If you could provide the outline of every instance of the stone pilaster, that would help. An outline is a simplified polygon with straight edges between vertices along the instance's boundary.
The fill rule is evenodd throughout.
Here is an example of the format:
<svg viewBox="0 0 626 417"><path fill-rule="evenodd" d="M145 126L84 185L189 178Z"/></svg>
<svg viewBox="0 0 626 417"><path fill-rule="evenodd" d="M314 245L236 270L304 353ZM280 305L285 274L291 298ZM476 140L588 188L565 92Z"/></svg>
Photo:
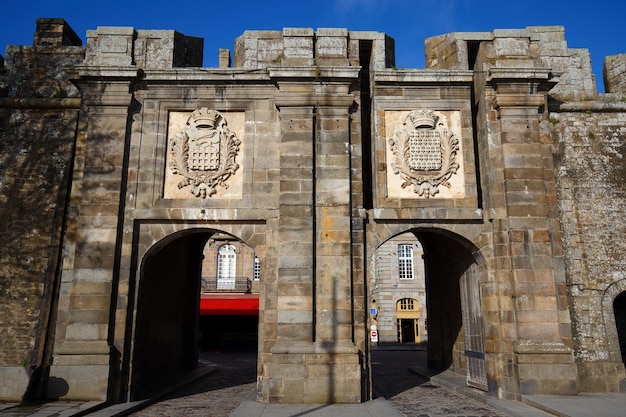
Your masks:
<svg viewBox="0 0 626 417"><path fill-rule="evenodd" d="M575 394L577 390L576 373L571 347L570 321L567 308L560 295L565 294L565 281L556 204L556 190L550 140L539 129L540 113L546 108L546 96L538 87L550 84L549 70L516 68L514 75L509 69L492 68L487 82L495 89L491 105L496 117L494 129L498 134L498 146L491 147L492 159L499 160L502 185L501 194L491 201L493 212L505 215L493 221L494 232L503 245L496 255L502 259L496 263L496 274L504 285L509 280L509 286L502 287L506 293L500 295L510 301L510 323L503 326L502 339L515 339L512 347L520 394Z"/></svg>
<svg viewBox="0 0 626 417"><path fill-rule="evenodd" d="M112 348L109 344L109 319L112 297L116 290L120 237L118 233L120 218L125 164L127 123L131 101L129 90L130 78L137 72L129 69L109 71L111 77L125 77L127 80L104 80L81 86L83 105L80 118L68 223L59 299L59 315L57 321L53 363L50 372L48 396L76 399L107 399ZM84 68L81 77L90 74L107 75L107 70L102 68Z"/></svg>
<svg viewBox="0 0 626 417"><path fill-rule="evenodd" d="M358 351L353 341L351 250L350 145L350 123L349 110L354 98L348 93L349 82L296 84L288 81L287 76L323 77L340 73L335 67L327 71L303 68L298 70L274 70L273 75L280 78L280 94L276 99L281 121L281 176L279 218L279 277L277 287L277 342L271 350L272 357L268 372L267 388L262 390L268 401L276 403L352 403L361 401L361 374ZM341 75L356 76L357 72L350 70Z"/></svg>
<svg viewBox="0 0 626 417"><path fill-rule="evenodd" d="M315 341L326 344L333 343L351 342L352 333L351 304L351 251L350 164L349 117L347 108L322 107L317 109L317 131L315 147L315 271L315 302L316 306L315 327Z"/></svg>
<svg viewBox="0 0 626 417"><path fill-rule="evenodd" d="M314 243L313 190L313 162L310 157L313 147L313 106L281 107L280 116L282 134L280 148L280 188L278 234L278 271L279 279L277 285L277 342L289 344L300 342L309 343L313 340L313 292L314 270L313 247Z"/></svg>

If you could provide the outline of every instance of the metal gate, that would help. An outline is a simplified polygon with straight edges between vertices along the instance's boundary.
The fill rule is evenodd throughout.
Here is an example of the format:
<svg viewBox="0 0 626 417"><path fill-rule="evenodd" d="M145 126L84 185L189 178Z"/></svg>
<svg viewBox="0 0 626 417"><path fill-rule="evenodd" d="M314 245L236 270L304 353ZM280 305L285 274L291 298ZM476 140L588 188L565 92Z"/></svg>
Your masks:
<svg viewBox="0 0 626 417"><path fill-rule="evenodd" d="M462 276L460 284L463 324L465 347L465 354L467 366L467 385L486 391L488 390L484 346L484 336L481 303L478 269L477 264L473 263Z"/></svg>

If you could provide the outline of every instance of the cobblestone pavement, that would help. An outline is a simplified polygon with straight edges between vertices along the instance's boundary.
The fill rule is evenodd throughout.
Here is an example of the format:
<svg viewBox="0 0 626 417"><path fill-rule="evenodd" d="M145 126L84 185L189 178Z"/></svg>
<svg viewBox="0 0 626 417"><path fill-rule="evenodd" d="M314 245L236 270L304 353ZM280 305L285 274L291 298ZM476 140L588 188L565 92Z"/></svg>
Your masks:
<svg viewBox="0 0 626 417"><path fill-rule="evenodd" d="M256 352L244 352L240 353L221 353L217 354L203 353L200 361L207 361L219 365L219 370L186 387L182 388L159 402L130 415L135 417L227 417L254 388L256 384Z"/></svg>
<svg viewBox="0 0 626 417"><path fill-rule="evenodd" d="M415 351L374 351L372 355L373 363L373 384L377 396L382 396L407 417L437 417L441 416L464 417L508 417L508 415L439 386L429 382L426 378L410 373L407 367L416 365L425 360L425 352ZM256 365L253 353L223 354L203 354L203 359L220 365L219 371L206 377L192 385L175 392L167 398L132 415L136 417L175 417L179 416L200 417L227 417L254 388L256 377Z"/></svg>
<svg viewBox="0 0 626 417"><path fill-rule="evenodd" d="M408 367L426 364L426 351L372 351L373 371L373 384L376 396L382 396L407 417L437 417L442 416L465 417L508 417L509 415L486 405L475 401L433 383L429 382L427 378L416 375L408 371Z"/></svg>

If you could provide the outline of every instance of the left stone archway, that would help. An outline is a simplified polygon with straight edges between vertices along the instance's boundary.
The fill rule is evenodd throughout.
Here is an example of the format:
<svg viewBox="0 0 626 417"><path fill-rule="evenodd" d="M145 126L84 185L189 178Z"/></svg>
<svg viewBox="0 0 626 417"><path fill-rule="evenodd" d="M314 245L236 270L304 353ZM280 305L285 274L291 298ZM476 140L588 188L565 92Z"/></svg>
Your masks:
<svg viewBox="0 0 626 417"><path fill-rule="evenodd" d="M129 278L128 293L120 292L118 299L128 296L127 308L123 313L118 309L118 322L117 328L125 327L125 347L121 365L120 397L132 400L144 398L169 384L172 378L197 367L198 359L198 325L203 251L208 240L216 234L228 235L257 250L261 265L265 264L265 227L264 223L250 224L224 224L207 225L145 222L140 224L135 234L133 255L134 273Z"/></svg>
<svg viewBox="0 0 626 417"><path fill-rule="evenodd" d="M149 251L144 258L141 267L138 290L134 338L132 353L132 373L130 391L132 400L145 398L159 389L164 388L172 378L197 366L197 338L200 283L203 247L214 232L207 230L184 234L166 244Z"/></svg>

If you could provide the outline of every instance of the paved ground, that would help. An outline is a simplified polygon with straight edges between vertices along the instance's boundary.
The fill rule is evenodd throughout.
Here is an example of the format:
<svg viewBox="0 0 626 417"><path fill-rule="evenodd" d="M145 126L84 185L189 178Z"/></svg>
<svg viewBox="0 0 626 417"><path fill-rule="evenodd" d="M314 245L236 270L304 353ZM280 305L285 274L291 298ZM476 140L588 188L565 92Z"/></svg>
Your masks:
<svg viewBox="0 0 626 417"><path fill-rule="evenodd" d="M425 378L409 372L409 366L418 365L425 360L425 352L415 351L375 351L372 356L373 362L373 383L377 398L384 398L406 417L454 416L462 417L505 417L509 415L430 382ZM254 354L240 354L204 354L203 359L220 365L218 372L210 375L192 385L180 390L163 400L131 415L135 417L174 417L179 416L228 417L255 388L256 366ZM313 409L308 412L303 411L301 415L312 415L317 410ZM320 415L331 412L327 410L318 410Z"/></svg>
<svg viewBox="0 0 626 417"><path fill-rule="evenodd" d="M199 369L196 382L163 397L157 402L147 407L142 402L117 404L106 407L104 403L59 401L44 403L18 404L0 404L0 417L76 417L86 415L93 417L145 416L156 417L198 416L209 417L290 417L300 416L313 417L492 417L548 417L556 415L563 417L623 417L626 409L626 393L582 393L576 396L561 396L549 395L525 396L522 402L499 400L467 387L463 376L447 372L434 376L430 381L408 370L423 368L424 352L391 350L377 350L372 353L373 365L373 383L377 398L362 404L338 405L266 405L253 400L256 375L256 357L255 353L209 355L203 354L203 361L216 363L218 367L208 365Z"/></svg>
<svg viewBox="0 0 626 417"><path fill-rule="evenodd" d="M173 417L177 416L186 417L227 417L240 403L244 398L254 390L256 383L256 352L246 352L242 353L229 353L215 354L203 353L201 360L214 363L219 366L218 371L209 375L161 400L161 401L131 415L135 417Z"/></svg>
<svg viewBox="0 0 626 417"><path fill-rule="evenodd" d="M406 417L454 416L463 417L477 416L486 417L505 417L509 415L447 389L438 384L429 382L427 378L415 374L409 371L409 367L423 366L426 362L425 351L373 351L372 355L373 367L373 375L372 380L376 396L382 396Z"/></svg>

